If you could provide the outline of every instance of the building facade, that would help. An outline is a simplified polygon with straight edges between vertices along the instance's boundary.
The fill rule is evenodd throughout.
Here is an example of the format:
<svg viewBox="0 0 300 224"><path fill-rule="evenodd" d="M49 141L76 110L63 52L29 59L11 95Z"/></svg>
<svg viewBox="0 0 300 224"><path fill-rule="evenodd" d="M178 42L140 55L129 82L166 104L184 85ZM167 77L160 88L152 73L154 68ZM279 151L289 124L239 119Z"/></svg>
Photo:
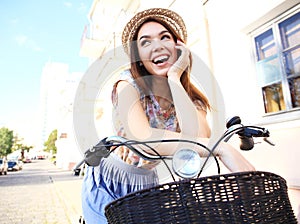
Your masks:
<svg viewBox="0 0 300 224"><path fill-rule="evenodd" d="M41 78L40 109L40 126L41 132L39 150L44 148L43 144L48 138L52 131L57 130L57 135L56 148L57 146L56 164L59 168L68 169L76 163L81 160L82 156L80 152L77 148L72 126L73 120L73 105L74 97L79 81L82 77L82 73L70 73L68 64L53 62L47 62L43 69Z"/></svg>

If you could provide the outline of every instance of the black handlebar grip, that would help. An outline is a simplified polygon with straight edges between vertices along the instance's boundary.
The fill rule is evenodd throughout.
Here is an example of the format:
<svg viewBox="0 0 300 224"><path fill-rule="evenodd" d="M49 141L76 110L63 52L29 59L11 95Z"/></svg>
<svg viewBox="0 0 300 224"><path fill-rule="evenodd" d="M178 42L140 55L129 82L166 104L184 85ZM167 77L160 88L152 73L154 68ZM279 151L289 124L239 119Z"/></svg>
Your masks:
<svg viewBox="0 0 300 224"><path fill-rule="evenodd" d="M239 136L240 140L241 140L240 149L243 150L247 150L245 151L251 150L254 146L254 142L252 137L243 136Z"/></svg>
<svg viewBox="0 0 300 224"><path fill-rule="evenodd" d="M237 124L241 124L241 120L239 116L235 116L233 117L228 120L227 119L226 126L227 128L231 128L230 127Z"/></svg>

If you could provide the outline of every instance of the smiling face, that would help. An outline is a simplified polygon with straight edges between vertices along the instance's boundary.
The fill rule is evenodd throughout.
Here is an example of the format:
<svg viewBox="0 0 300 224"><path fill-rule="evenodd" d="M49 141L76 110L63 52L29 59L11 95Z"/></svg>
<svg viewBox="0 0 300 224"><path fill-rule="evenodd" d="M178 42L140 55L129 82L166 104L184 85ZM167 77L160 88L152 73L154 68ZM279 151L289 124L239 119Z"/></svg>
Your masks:
<svg viewBox="0 0 300 224"><path fill-rule="evenodd" d="M159 23L154 21L150 21L143 24L140 29L137 36L137 46L140 59L142 61L143 65L149 73L153 75L166 76L169 69L174 63L177 59L177 54L176 43L172 35L164 26Z"/></svg>

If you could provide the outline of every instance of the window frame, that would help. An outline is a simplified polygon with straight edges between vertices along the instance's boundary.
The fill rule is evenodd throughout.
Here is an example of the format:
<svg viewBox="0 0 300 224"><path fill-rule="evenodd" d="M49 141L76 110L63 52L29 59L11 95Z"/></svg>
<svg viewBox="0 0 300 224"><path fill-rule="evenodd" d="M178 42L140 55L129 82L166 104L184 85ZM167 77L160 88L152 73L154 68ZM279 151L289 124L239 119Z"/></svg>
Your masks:
<svg viewBox="0 0 300 224"><path fill-rule="evenodd" d="M267 83L264 87L259 80L257 67L259 54L257 52L257 47L255 38L266 32L271 29L273 34L277 52L276 55L279 61L278 63L282 86L282 91L284 95L284 101L287 109L283 110L274 112L266 112L265 107L261 108L264 123L274 123L289 120L300 119L300 107L293 108L292 103L291 94L287 75L285 74L284 53L282 41L280 32L279 27L280 24L290 18L294 15L300 12L300 3L291 8L278 12L278 10L273 10L277 13L271 12L263 17L266 17L270 19L267 22L257 21L253 24L251 24L252 31L248 32L248 34L250 37L252 45L251 44L251 49L253 57L253 65L255 69L255 76L257 83L258 89L262 92L259 94L262 105L265 105L263 94L263 88L269 85ZM271 16L273 13L273 17Z"/></svg>

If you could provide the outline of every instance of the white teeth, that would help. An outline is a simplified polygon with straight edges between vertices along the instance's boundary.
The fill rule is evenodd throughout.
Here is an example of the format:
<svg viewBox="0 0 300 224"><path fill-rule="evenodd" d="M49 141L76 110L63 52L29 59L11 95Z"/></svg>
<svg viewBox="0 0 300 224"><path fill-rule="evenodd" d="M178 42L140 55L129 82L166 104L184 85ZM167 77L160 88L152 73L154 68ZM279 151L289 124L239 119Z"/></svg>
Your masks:
<svg viewBox="0 0 300 224"><path fill-rule="evenodd" d="M154 59L153 61L155 64L162 63L168 60L168 56L164 55L165 56L160 56Z"/></svg>

